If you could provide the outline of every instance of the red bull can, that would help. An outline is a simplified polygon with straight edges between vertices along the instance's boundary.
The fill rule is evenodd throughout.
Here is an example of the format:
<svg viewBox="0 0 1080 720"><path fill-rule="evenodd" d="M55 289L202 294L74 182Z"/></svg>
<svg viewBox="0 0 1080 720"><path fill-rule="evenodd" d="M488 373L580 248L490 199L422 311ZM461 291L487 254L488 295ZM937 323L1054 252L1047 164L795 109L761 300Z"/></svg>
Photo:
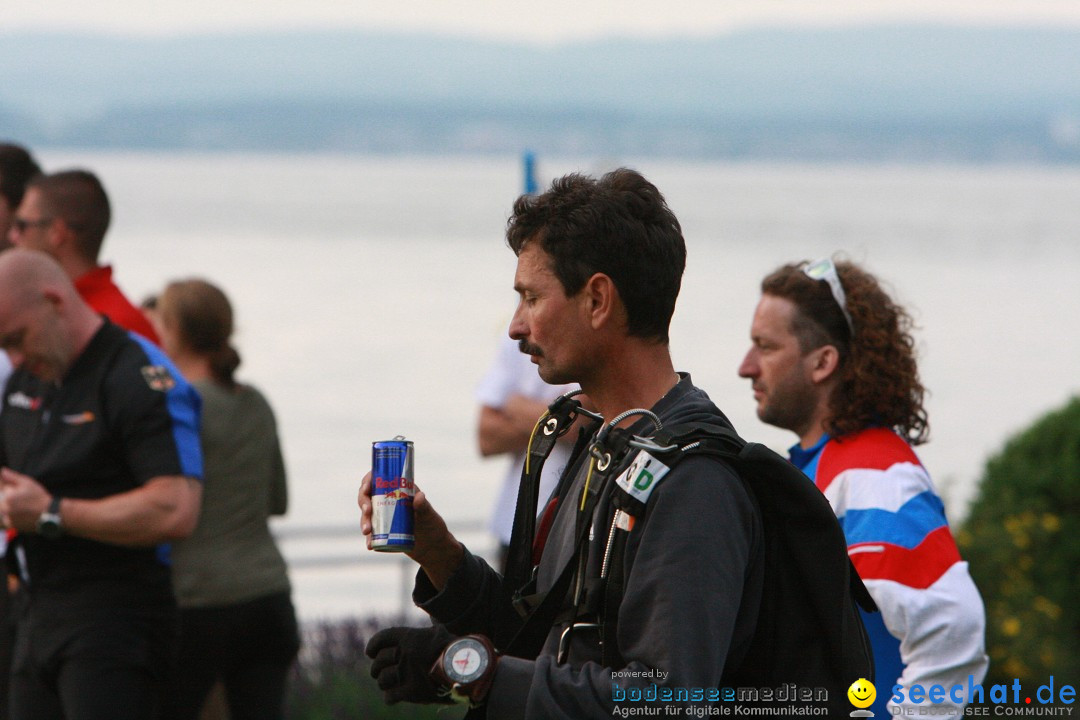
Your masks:
<svg viewBox="0 0 1080 720"><path fill-rule="evenodd" d="M413 500L415 492L414 479L414 444L397 435L393 440L374 442L372 452L372 481L371 485L373 549L384 552L405 552L414 548L414 527Z"/></svg>

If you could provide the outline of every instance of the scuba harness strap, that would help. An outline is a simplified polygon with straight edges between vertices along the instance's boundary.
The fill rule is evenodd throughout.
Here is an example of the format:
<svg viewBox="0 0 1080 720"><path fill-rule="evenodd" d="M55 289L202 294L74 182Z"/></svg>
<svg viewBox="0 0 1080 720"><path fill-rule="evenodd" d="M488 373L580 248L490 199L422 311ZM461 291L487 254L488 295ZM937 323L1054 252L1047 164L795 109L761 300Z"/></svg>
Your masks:
<svg viewBox="0 0 1080 720"><path fill-rule="evenodd" d="M563 609L573 583L572 611L569 615L571 632L586 601L587 586L585 572L594 511L607 492L612 477L619 467L633 437L629 432L613 427L631 414L647 413L659 425L659 421L647 411L634 411L621 415L598 432L595 439L587 444L579 441L559 488L558 505L572 503L575 508L575 524L572 553L550 588L544 593L535 593L536 567L533 563L532 550L539 479L542 467L558 435L565 432L577 413L599 417L581 408L578 402L565 395L554 403L537 426L552 427L539 449L530 447L530 461L523 471L512 536L510 559L503 586L512 595L514 604L525 620L513 633L501 632L496 644L505 653L529 659L538 655L558 616L566 613ZM569 489L585 462L588 466L581 492L577 497L568 497ZM562 640L569 642L568 632Z"/></svg>
<svg viewBox="0 0 1080 720"><path fill-rule="evenodd" d="M546 461L559 438L566 433L581 410L580 402L572 398L576 392L560 396L539 420L534 428L528 444L519 487L507 562L506 585L515 590L520 589L531 579L532 567L532 548L535 537L537 508L541 475Z"/></svg>

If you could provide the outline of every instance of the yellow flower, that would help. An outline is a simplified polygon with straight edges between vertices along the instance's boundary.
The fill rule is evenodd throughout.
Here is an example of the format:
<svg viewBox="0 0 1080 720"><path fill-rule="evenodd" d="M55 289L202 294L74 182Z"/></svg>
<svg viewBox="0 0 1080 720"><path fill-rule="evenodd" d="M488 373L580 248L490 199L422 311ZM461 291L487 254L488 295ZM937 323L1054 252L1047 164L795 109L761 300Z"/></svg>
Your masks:
<svg viewBox="0 0 1080 720"><path fill-rule="evenodd" d="M1042 517L1041 522L1043 530L1049 533L1055 533L1059 531L1061 527L1061 521L1059 516L1049 513L1045 513Z"/></svg>
<svg viewBox="0 0 1080 720"><path fill-rule="evenodd" d="M1006 530L1011 537L1015 546L1021 549L1027 548L1030 542L1026 529L1034 518L1030 511L1018 516L1011 516L1004 521L1004 525Z"/></svg>
<svg viewBox="0 0 1080 720"><path fill-rule="evenodd" d="M1061 608L1056 604L1044 597L1038 596L1032 602L1033 609L1045 615L1052 620L1056 620L1060 619L1062 612Z"/></svg>
<svg viewBox="0 0 1080 720"><path fill-rule="evenodd" d="M1016 617L1008 617L1001 624L1001 629L1004 635L1008 637L1016 637L1021 632L1021 623ZM1011 659L1009 662L1013 662Z"/></svg>
<svg viewBox="0 0 1080 720"><path fill-rule="evenodd" d="M1006 675L1017 678L1022 678L1028 676L1029 674L1025 665L1020 661L1014 658L1009 658L1004 665Z"/></svg>

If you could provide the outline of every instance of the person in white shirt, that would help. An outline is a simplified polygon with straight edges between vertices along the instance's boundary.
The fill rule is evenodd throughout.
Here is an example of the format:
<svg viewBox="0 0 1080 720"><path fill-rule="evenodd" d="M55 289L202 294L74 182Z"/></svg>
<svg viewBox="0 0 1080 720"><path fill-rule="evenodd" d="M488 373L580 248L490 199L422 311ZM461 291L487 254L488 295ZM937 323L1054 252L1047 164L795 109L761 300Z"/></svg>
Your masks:
<svg viewBox="0 0 1080 720"><path fill-rule="evenodd" d="M506 454L510 457L501 487L488 525L500 544L498 566L503 567L510 541L525 449L536 422L548 407L558 396L575 389L577 385L549 385L540 378L536 366L519 348L517 342L506 336L501 340L493 363L476 388L476 398L480 406L477 434L480 455L487 457ZM570 432L556 445L544 466L539 493L540 509L545 506L569 457L574 433Z"/></svg>

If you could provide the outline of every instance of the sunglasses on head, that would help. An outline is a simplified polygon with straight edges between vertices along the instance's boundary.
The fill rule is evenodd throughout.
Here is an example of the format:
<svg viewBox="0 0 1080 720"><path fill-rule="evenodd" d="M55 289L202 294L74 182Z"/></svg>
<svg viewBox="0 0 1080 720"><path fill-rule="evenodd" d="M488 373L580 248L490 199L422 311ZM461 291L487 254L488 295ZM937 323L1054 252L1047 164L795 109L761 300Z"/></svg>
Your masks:
<svg viewBox="0 0 1080 720"><path fill-rule="evenodd" d="M843 314L852 337L854 336L854 325L850 314L846 306L846 296L834 263L831 258L824 258L812 263L803 269L804 274L815 281L825 281L829 286L833 297Z"/></svg>

